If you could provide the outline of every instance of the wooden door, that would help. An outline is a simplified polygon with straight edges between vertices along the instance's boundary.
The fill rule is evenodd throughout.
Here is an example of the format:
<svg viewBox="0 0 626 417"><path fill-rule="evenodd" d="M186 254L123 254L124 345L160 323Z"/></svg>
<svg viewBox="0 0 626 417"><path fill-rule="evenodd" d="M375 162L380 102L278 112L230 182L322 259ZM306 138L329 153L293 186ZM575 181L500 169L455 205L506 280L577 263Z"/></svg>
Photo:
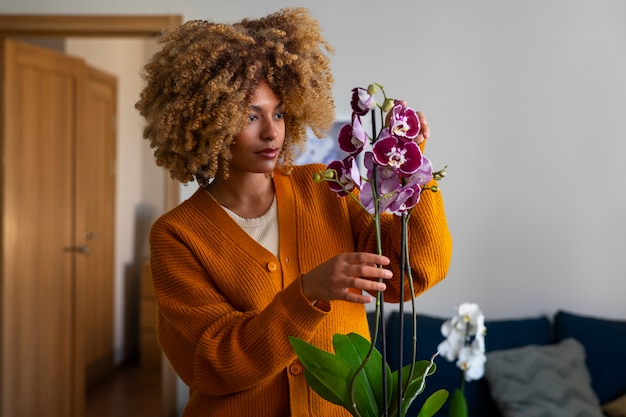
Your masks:
<svg viewBox="0 0 626 417"><path fill-rule="evenodd" d="M78 120L83 107L85 68L81 61L27 45L4 40L2 44L3 131L2 140L2 217L3 236L2 247L2 417L53 416L75 416L75 399L82 395L80 378L76 372L75 359L79 349L77 338L74 271L74 226L74 149L80 130Z"/></svg>
<svg viewBox="0 0 626 417"><path fill-rule="evenodd" d="M117 84L115 77L89 66L87 68L84 136L77 142L76 163L76 240L88 252L88 256L81 256L76 258L78 284L83 288L81 300L84 313L86 384L88 389L112 372L114 363L113 354L114 313L113 309L114 215L115 211L116 133L115 129Z"/></svg>
<svg viewBox="0 0 626 417"><path fill-rule="evenodd" d="M0 43L0 77L1 85L0 140L2 164L0 174L0 213L2 217L0 258L0 417L84 417L88 325L97 321L93 294L107 295L100 275L110 274L109 283L113 280L111 267L104 258L112 256L112 210L105 214L114 196L101 197L94 203L94 194L111 192L112 148L106 142L110 136L111 114L96 115L98 97L105 96L110 100L110 92L103 93L99 75L88 69L82 60L34 46L3 39ZM98 125L109 125L108 133L97 135ZM93 285L100 286L93 293L89 292ZM113 316L109 305L106 315ZM111 249L101 249L110 243ZM93 141L85 143L85 137Z"/></svg>

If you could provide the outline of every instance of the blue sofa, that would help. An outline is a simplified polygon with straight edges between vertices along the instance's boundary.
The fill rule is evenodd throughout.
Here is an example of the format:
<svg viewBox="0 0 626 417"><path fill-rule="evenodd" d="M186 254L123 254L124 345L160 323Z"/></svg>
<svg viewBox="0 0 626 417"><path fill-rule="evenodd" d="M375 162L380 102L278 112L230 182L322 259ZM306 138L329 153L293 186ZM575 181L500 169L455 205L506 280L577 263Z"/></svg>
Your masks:
<svg viewBox="0 0 626 417"><path fill-rule="evenodd" d="M486 352L515 348L531 345L547 345L557 343L567 338L574 338L582 344L586 353L586 363L592 382L592 387L602 405L626 394L626 321L611 320L587 316L565 311L559 311L551 318L545 316L517 319L487 321ZM425 391L414 402L406 416L416 416L423 401L435 390L445 388L451 393L460 385L460 371L455 365L441 356L435 359L437 370L434 375L428 378ZM485 377L477 381L466 383L465 392L470 417L500 417L501 413L490 392L490 387ZM443 339L440 329L442 324L447 318L418 314L417 319L418 359L429 359L437 350L437 346ZM392 369L398 369L398 353L399 312L391 312L387 319L387 360ZM411 328L410 324L404 330L404 352L411 352ZM447 402L436 416L448 416ZM410 323L410 314L405 312L404 323ZM371 327L374 313L369 313ZM404 365L411 359L405 355Z"/></svg>

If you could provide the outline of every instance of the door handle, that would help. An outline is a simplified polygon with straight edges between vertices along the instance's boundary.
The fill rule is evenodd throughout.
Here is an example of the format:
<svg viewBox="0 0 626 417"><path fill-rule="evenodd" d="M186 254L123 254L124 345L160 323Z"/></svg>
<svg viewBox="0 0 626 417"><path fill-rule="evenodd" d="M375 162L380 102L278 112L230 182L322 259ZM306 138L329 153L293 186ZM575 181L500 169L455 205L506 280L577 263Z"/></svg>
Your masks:
<svg viewBox="0 0 626 417"><path fill-rule="evenodd" d="M83 237L85 241L92 240L100 239L101 235L99 232L92 232L88 231L84 233Z"/></svg>
<svg viewBox="0 0 626 417"><path fill-rule="evenodd" d="M77 246L72 246L66 247L64 248L64 252L74 252L86 256L90 255L91 251L91 248L87 245L82 244Z"/></svg>

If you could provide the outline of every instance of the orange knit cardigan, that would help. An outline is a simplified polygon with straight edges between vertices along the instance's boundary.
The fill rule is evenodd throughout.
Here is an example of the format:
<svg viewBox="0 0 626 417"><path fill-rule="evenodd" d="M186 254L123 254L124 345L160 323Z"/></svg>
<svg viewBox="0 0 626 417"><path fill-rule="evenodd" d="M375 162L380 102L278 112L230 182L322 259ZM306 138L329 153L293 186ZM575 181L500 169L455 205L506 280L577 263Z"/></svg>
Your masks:
<svg viewBox="0 0 626 417"><path fill-rule="evenodd" d="M355 251L376 252L371 217L350 198L338 198L325 183L317 184L311 179L314 172L324 169L323 165L309 165L295 168L290 176L275 172L274 180L278 209L279 231L279 259L269 252L247 235L203 189L156 221L150 235L151 269L158 305L158 336L161 347L179 376L190 388L190 397L184 413L184 417L221 416L299 417L304 416L343 417L349 415L345 410L324 400L308 387L303 370L288 340L288 336L296 336L332 353L332 334L354 332L370 337L364 305L341 301L321 302L313 307L302 293L300 276L339 253ZM425 192L410 218L409 236L416 293L421 293L445 277L451 256L451 242L440 193ZM400 276L397 265L400 237L400 222L397 216L385 215L382 222L384 253L392 259L395 277ZM398 286L390 283L385 293L385 301L398 301Z"/></svg>

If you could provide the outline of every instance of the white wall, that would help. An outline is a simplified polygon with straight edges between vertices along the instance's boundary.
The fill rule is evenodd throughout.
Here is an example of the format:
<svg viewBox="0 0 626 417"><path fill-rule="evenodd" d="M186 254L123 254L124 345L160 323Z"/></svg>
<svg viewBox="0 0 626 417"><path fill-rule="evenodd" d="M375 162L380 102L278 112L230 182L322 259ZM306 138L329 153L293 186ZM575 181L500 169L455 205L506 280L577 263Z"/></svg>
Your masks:
<svg viewBox="0 0 626 417"><path fill-rule="evenodd" d="M448 279L421 297L418 310L448 317L454 306L464 301L478 301L489 318L552 313L558 308L617 318L626 318L626 198L622 158L626 153L626 128L622 116L626 111L626 24L626 2L619 0L529 0L522 2L491 0L422 1L386 0L338 1L302 0L298 2L241 0L183 1L175 4L164 1L107 2L70 0L2 0L1 13L180 13L187 19L235 20L245 16L258 17L288 4L308 6L320 22L324 32L337 51L333 61L338 117L347 116L349 89L376 81L386 86L387 92L426 112L434 134L426 151L436 167L449 164L449 176L442 184L454 244L454 256Z"/></svg>

